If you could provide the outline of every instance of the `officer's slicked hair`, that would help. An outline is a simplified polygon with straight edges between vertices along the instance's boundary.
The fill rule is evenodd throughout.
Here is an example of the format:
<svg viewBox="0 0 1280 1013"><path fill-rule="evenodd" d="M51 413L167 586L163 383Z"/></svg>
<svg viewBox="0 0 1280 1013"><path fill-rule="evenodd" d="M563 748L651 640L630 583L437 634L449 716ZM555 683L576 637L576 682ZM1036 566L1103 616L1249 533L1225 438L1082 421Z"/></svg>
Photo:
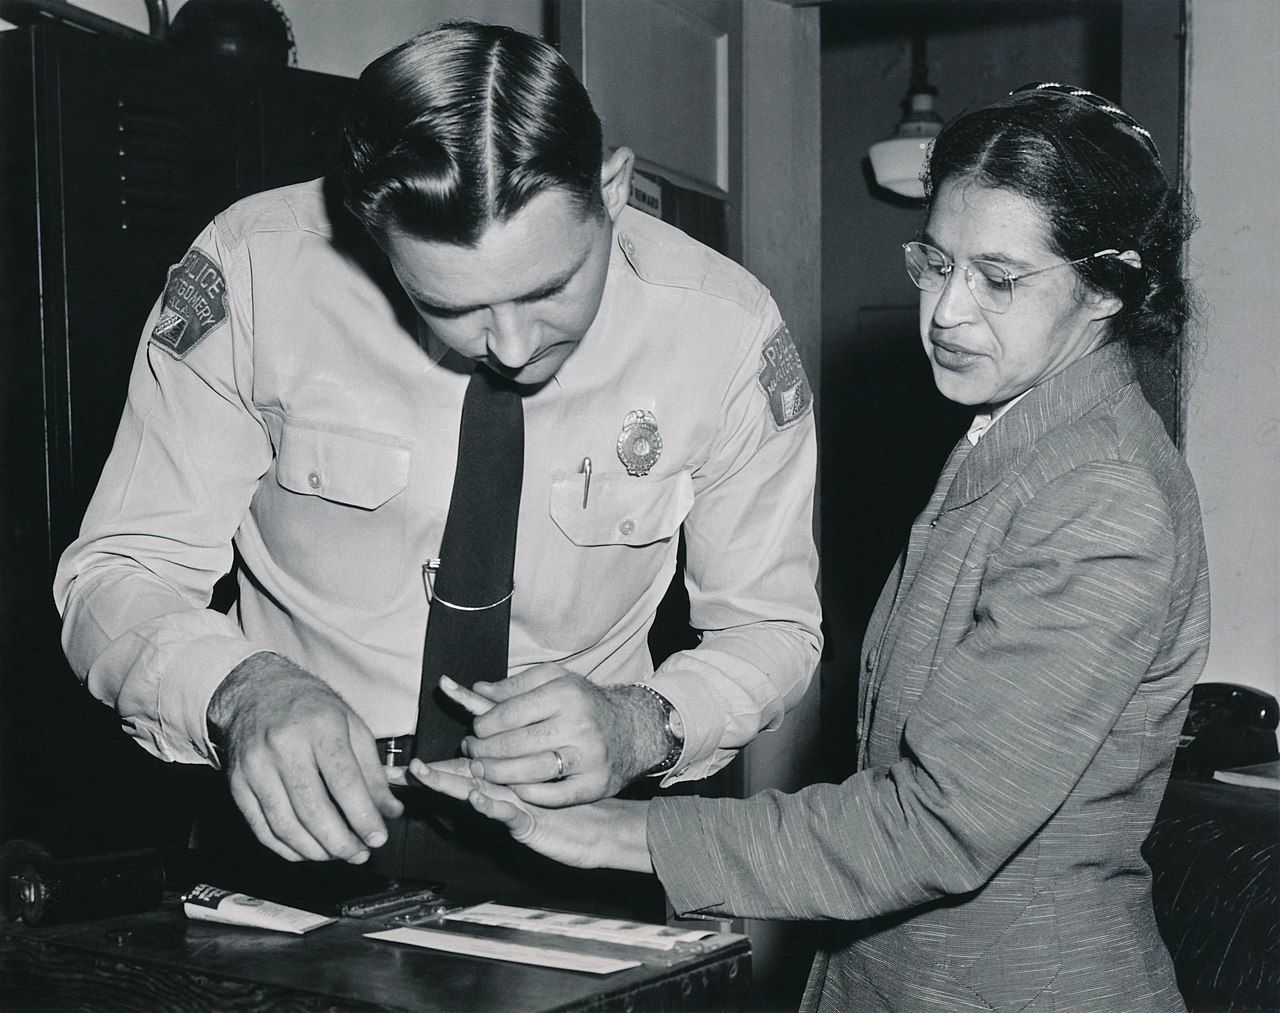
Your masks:
<svg viewBox="0 0 1280 1013"><path fill-rule="evenodd" d="M506 27L453 22L420 34L372 62L360 76L345 131L346 144L341 169L347 207L376 238L396 230L432 241L474 246L490 223L506 221L540 193L557 188L569 194L584 218L605 213L601 192L602 130L586 91L561 56L543 41Z"/></svg>

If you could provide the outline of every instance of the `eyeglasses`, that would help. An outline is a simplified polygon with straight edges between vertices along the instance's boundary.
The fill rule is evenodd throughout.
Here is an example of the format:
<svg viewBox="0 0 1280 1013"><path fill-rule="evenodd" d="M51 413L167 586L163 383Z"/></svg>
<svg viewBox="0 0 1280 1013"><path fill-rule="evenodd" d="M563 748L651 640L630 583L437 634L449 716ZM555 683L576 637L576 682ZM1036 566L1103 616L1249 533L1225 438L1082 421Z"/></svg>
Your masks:
<svg viewBox="0 0 1280 1013"><path fill-rule="evenodd" d="M971 261L966 265L959 265L937 248L925 243L914 241L903 245L906 269L913 283L922 291L939 292L943 290L953 270L958 266L962 269L969 289L979 307L989 312L1002 313L1008 310L1013 301L1015 282L1063 267L1073 266L1101 257L1118 255L1120 251L1112 249L1104 250L1087 256L1014 275L997 262L978 259Z"/></svg>

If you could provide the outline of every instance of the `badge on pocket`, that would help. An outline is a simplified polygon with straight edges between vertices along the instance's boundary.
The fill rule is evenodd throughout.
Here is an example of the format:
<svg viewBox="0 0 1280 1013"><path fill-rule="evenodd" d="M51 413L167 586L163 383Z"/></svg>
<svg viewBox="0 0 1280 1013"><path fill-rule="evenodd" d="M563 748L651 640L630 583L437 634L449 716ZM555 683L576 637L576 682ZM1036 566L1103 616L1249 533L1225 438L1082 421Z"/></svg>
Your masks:
<svg viewBox="0 0 1280 1013"><path fill-rule="evenodd" d="M639 409L627 413L617 444L617 454L628 474L637 477L646 476L659 459L663 444L655 416L647 410Z"/></svg>

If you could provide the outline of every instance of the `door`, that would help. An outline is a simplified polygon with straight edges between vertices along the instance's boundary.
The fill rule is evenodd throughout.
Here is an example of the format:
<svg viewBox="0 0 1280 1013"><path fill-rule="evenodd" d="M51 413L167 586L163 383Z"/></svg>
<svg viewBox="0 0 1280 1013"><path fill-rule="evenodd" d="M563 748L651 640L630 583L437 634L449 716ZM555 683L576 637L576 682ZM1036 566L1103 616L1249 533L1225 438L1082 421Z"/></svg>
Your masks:
<svg viewBox="0 0 1280 1013"><path fill-rule="evenodd" d="M564 0L551 6L549 34L582 79L603 122L606 144L633 148L640 171L710 198L724 209L724 253L743 264L770 289L782 311L819 400L820 285L819 40L817 8L803 3L744 0ZM772 787L793 790L816 779L818 678L778 730L757 738L709 791L751 794ZM794 1006L812 950L793 926L751 921L757 994Z"/></svg>
<svg viewBox="0 0 1280 1013"><path fill-rule="evenodd" d="M636 151L638 169L726 203L725 254L741 260L741 236L737 215L741 178L741 4L724 0L567 0L554 6L551 29L561 51L586 86L603 125L606 144L613 148L625 145Z"/></svg>

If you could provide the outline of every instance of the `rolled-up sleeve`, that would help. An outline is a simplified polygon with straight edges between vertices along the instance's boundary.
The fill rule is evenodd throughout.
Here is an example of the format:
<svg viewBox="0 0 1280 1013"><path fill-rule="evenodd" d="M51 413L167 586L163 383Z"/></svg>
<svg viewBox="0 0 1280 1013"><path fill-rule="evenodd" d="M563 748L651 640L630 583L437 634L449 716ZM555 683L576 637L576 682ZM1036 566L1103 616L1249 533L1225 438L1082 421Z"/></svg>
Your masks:
<svg viewBox="0 0 1280 1013"><path fill-rule="evenodd" d="M811 393L786 330L772 304L724 394L719 439L706 464L695 473L695 502L683 526L687 553L685 572L692 626L702 632L699 646L670 656L653 675L650 683L673 703L685 727L683 755L663 783L706 777L725 765L762 730L778 727L786 710L802 698L818 662L821 647L820 610L816 588L818 559L813 530L816 442Z"/></svg>
<svg viewBox="0 0 1280 1013"><path fill-rule="evenodd" d="M943 658L905 724L903 758L891 766L865 769L841 784L818 784L791 795L768 791L749 799L657 799L652 806L648 827L651 856L676 912L786 919L864 919L980 888L1056 812L1087 768L1147 674L1159 648L1171 604L1174 543L1171 515L1153 478L1137 466L1108 462L1085 465L1047 485L1021 512L986 571L971 631Z"/></svg>
<svg viewBox="0 0 1280 1013"><path fill-rule="evenodd" d="M247 270L242 251L229 249L215 224L202 233L192 248L203 271L218 272L225 287L224 313L183 351L183 359L151 338L165 322L165 300L156 302L132 368L128 398L112 450L76 540L63 554L55 576L54 599L63 617L63 644L72 667L94 696L117 710L126 729L148 751L169 761L217 762L205 727L208 702L221 680L242 660L266 647L247 640L234 619L207 608L213 585L232 565L232 538L271 459L270 437L243 391L251 390L252 333Z"/></svg>

